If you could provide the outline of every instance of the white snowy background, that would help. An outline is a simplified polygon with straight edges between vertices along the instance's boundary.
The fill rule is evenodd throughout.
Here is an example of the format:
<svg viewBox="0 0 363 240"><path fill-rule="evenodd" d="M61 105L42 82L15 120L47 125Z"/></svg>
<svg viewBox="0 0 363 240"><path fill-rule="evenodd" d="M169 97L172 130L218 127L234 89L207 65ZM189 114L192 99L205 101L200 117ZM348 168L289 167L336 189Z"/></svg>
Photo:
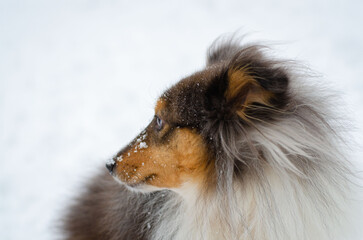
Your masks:
<svg viewBox="0 0 363 240"><path fill-rule="evenodd" d="M275 46L278 56L301 61L309 66L322 76L319 81L325 81L345 95L346 107L357 128L354 134L358 143L362 143L363 125L363 1L323 1L309 0L301 1L281 0L227 1L205 0L162 1L70 0L57 1L43 0L0 0L0 240L29 239L44 240L57 238L56 229L57 221L66 205L82 186L86 179L103 166L106 159L127 143L146 125L153 115L153 105L158 95L174 82L204 66L206 49L217 36L238 30L242 33L251 33L251 40L267 40L273 43L283 43ZM363 152L356 148L352 159L358 161L362 158ZM361 162L356 169L363 169Z"/></svg>

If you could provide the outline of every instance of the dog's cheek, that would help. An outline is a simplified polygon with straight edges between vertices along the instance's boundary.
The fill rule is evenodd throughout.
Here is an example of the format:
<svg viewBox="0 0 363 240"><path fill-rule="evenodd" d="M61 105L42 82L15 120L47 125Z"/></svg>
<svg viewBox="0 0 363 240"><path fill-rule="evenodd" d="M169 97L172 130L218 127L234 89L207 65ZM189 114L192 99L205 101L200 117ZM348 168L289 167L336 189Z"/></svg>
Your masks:
<svg viewBox="0 0 363 240"><path fill-rule="evenodd" d="M164 165L159 179L160 183L169 188L177 188L186 182L191 182L200 181L206 177L207 171L207 160L208 152L201 136L192 129L185 128L183 129L177 129L174 134L168 145L163 147L161 151L165 155L158 159L165 159Z"/></svg>
<svg viewBox="0 0 363 240"><path fill-rule="evenodd" d="M153 186L161 188L174 188L180 186L181 182L180 176L179 165L175 156L173 149L167 146L154 146L156 147L151 147L150 151L150 155L148 159L145 163L141 170L143 171L143 175L147 176L146 183Z"/></svg>

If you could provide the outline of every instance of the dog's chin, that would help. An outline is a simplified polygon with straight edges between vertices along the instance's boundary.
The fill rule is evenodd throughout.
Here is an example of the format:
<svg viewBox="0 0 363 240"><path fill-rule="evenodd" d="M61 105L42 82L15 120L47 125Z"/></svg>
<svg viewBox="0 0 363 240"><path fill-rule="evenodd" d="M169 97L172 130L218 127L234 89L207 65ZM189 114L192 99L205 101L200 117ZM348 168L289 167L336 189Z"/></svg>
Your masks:
<svg viewBox="0 0 363 240"><path fill-rule="evenodd" d="M113 175L114 180L120 184L124 186L129 190L133 192L144 193L148 193L163 190L163 188L156 187L148 184L144 182L136 183L128 183L121 180L117 177L118 176Z"/></svg>

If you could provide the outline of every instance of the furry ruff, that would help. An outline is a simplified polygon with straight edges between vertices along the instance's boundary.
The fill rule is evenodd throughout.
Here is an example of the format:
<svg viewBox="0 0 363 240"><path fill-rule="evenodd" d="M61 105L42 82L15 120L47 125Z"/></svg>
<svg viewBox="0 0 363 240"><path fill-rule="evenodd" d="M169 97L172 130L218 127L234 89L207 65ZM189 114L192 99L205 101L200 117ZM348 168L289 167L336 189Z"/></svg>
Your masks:
<svg viewBox="0 0 363 240"><path fill-rule="evenodd" d="M336 112L332 111L339 103L317 84L311 84L291 63L274 59L268 55L265 47L257 45L242 45L233 40L217 40L208 51L207 64L204 69L182 80L166 91L157 101L154 119L131 143L118 152L106 165L111 174L103 172L90 181L85 191L70 208L64 222L64 231L67 239L77 240L108 239L179 239L254 239L258 240L275 239L343 239L349 201L348 197L352 195L353 177L350 165L341 149L345 148L343 129Z"/></svg>

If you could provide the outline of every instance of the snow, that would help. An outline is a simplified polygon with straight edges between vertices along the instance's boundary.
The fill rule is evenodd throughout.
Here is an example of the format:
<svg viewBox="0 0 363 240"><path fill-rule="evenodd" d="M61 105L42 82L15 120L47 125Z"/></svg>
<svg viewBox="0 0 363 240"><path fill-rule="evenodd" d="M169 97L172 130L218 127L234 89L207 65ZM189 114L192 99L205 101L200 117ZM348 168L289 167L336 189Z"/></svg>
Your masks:
<svg viewBox="0 0 363 240"><path fill-rule="evenodd" d="M147 148L148 148L148 144L147 146L146 142L140 142L139 147L140 149Z"/></svg>
<svg viewBox="0 0 363 240"><path fill-rule="evenodd" d="M106 164L115 164L115 162L113 158L109 158L106 162ZM118 161L118 158L117 159Z"/></svg>
<svg viewBox="0 0 363 240"><path fill-rule="evenodd" d="M133 139L153 117L153 105L163 90L181 78L203 67L206 49L219 34L237 31L251 34L246 38L269 40L280 57L298 60L310 66L323 76L321 81L329 83L345 95L347 109L357 128L353 136L362 145L363 129L363 57L363 33L361 29L363 1L291 1L287 0L225 1L218 0L148 1L82 0L78 1L24 0L1 0L0 5L0 239L57 239L56 226L63 211L70 199L75 196L87 179L104 166L105 161ZM363 151L359 148L355 152L352 159L358 162L363 155ZM356 170L363 170L361 161Z"/></svg>
<svg viewBox="0 0 363 240"><path fill-rule="evenodd" d="M118 162L122 162L123 160L123 156L121 155L116 158L116 159Z"/></svg>

